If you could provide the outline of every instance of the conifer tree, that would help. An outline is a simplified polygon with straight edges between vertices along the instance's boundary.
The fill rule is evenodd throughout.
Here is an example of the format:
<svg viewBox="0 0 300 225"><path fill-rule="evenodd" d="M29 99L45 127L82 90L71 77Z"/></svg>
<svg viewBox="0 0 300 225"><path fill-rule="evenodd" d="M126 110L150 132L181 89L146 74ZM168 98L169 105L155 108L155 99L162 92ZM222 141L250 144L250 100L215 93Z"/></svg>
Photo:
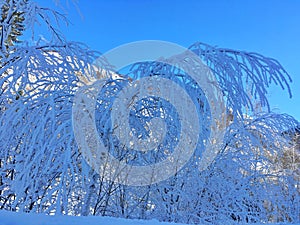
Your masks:
<svg viewBox="0 0 300 225"><path fill-rule="evenodd" d="M25 19L23 15L24 13L25 12L19 10L23 8L24 7L20 7L20 5L25 7L28 1L26 0L20 1L10 0L6 0L2 2L1 7L1 18L0 25L1 45L1 49L2 51L6 51L12 46L16 44L14 43L19 43L20 41L19 37L23 34L23 32L25 29L24 21Z"/></svg>

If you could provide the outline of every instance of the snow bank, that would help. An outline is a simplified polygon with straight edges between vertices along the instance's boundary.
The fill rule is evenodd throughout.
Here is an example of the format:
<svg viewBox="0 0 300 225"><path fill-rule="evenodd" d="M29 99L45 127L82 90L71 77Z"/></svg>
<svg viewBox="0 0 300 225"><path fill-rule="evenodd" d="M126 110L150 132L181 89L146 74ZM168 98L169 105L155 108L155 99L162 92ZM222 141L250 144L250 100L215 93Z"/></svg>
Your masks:
<svg viewBox="0 0 300 225"><path fill-rule="evenodd" d="M0 210L0 224L3 225L83 225L81 224L88 225L181 225L178 223L170 223L160 222L156 220L134 220L118 218L109 217L91 216L77 216L79 217L71 216L46 216L48 215L29 213L31 214L23 213L18 213ZM225 220L223 224L231 224L233 223ZM275 223L278 225L288 225L288 223ZM293 223L293 225L300 225L300 220L299 223ZM238 225L244 225L239 223L235 223ZM255 225L259 225L261 224L255 223ZM270 225L275 225L275 224L267 224ZM252 225L250 224L244 224L247 225Z"/></svg>
<svg viewBox="0 0 300 225"><path fill-rule="evenodd" d="M143 220L133 220L118 218L109 217L91 216L77 216L79 217L71 216L59 216L57 215L53 216L49 216L41 214L28 213L18 213L0 210L0 225L171 225L175 223L169 223L160 222L156 220L151 220L147 221ZM177 223L175 225L181 225Z"/></svg>

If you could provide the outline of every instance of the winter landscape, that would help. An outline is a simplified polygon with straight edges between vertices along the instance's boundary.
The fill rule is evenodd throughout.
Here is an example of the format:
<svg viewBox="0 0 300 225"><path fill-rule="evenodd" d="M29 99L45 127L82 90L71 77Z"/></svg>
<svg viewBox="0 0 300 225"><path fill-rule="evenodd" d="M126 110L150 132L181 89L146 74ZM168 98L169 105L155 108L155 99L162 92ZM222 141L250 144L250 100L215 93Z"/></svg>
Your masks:
<svg viewBox="0 0 300 225"><path fill-rule="evenodd" d="M112 5L101 1L86 3L56 1L52 3L44 1L22 0L0 0L1 19L0 26L1 47L0 58L0 225L121 224L163 225L172 224L300 224L300 125L296 103L291 114L274 110L272 92L278 100L286 96L286 103L292 97L297 99L300 90L293 91L296 74L292 74L276 59L257 52L218 47L198 40L181 46L172 40L160 40L149 35L147 39L124 40L110 49L95 49L87 44L71 40L65 24L72 23L66 14L73 10L78 17L84 17L84 9L93 8L93 4L104 8ZM134 9L141 20L139 26L147 26L142 23L147 16L138 14L146 7L148 11L156 1L143 3L131 0L126 3L119 1L113 3L116 9L124 4ZM199 6L197 1L166 3L156 3L161 7L170 6L174 10L190 5ZM90 36L81 31L81 37ZM101 28L100 36L106 34ZM161 25L166 20L160 19ZM123 18L118 17L120 24ZM176 23L170 21L170 26Z"/></svg>

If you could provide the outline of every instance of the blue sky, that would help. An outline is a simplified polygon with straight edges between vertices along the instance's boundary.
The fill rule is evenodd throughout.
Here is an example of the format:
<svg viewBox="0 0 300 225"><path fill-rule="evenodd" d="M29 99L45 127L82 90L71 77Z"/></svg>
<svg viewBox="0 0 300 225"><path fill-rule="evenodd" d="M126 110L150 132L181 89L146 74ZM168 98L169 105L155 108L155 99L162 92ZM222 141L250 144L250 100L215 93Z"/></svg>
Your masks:
<svg viewBox="0 0 300 225"><path fill-rule="evenodd" d="M247 0L243 1L235 0L214 0L210 1L190 0L113 0L109 1L99 0L79 0L76 8L71 0L66 1L62 0L63 10L50 1L39 0L40 5L56 8L67 15L71 23L68 27L60 26L67 39L85 43L93 49L104 52L118 46L129 42L149 39L169 41L187 47L197 41L228 48L258 52L266 56L273 57L280 61L293 78L292 88L293 98L289 99L288 93L283 91L279 87L270 89L269 97L271 106L276 112L287 113L300 120L300 15L300 1L294 0L283 1L279 0Z"/></svg>

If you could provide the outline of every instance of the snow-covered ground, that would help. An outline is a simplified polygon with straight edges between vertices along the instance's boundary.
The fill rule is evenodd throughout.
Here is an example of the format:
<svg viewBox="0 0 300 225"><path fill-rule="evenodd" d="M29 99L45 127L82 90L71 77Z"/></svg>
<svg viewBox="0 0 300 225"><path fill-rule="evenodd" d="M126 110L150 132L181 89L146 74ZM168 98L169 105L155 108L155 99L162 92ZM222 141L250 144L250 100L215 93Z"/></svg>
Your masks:
<svg viewBox="0 0 300 225"><path fill-rule="evenodd" d="M156 220L144 221L146 220L133 220L117 218L110 217L90 216L87 217L83 216L74 217L76 216L57 216L59 215L51 216L46 216L48 215L29 213L31 214L23 213L18 213L0 210L0 225L171 225L175 223L166 223L160 222ZM181 225L177 223L175 225Z"/></svg>
<svg viewBox="0 0 300 225"><path fill-rule="evenodd" d="M82 216L81 217L69 216L48 216L40 214L36 214L32 213L31 214L10 212L8 211L0 210L0 225L83 225L81 224L88 225L176 225L181 225L177 223L170 223L160 222L156 220L144 221L146 220L133 220L117 218L109 217L102 217L90 216L86 217ZM275 225L283 225L283 224L287 225L289 223L278 223ZM232 224L232 223L224 221L223 225L228 224ZM293 223L293 225L300 225L300 221L299 223ZM243 224L237 223L237 225L241 225ZM255 225L261 225L256 223Z"/></svg>

